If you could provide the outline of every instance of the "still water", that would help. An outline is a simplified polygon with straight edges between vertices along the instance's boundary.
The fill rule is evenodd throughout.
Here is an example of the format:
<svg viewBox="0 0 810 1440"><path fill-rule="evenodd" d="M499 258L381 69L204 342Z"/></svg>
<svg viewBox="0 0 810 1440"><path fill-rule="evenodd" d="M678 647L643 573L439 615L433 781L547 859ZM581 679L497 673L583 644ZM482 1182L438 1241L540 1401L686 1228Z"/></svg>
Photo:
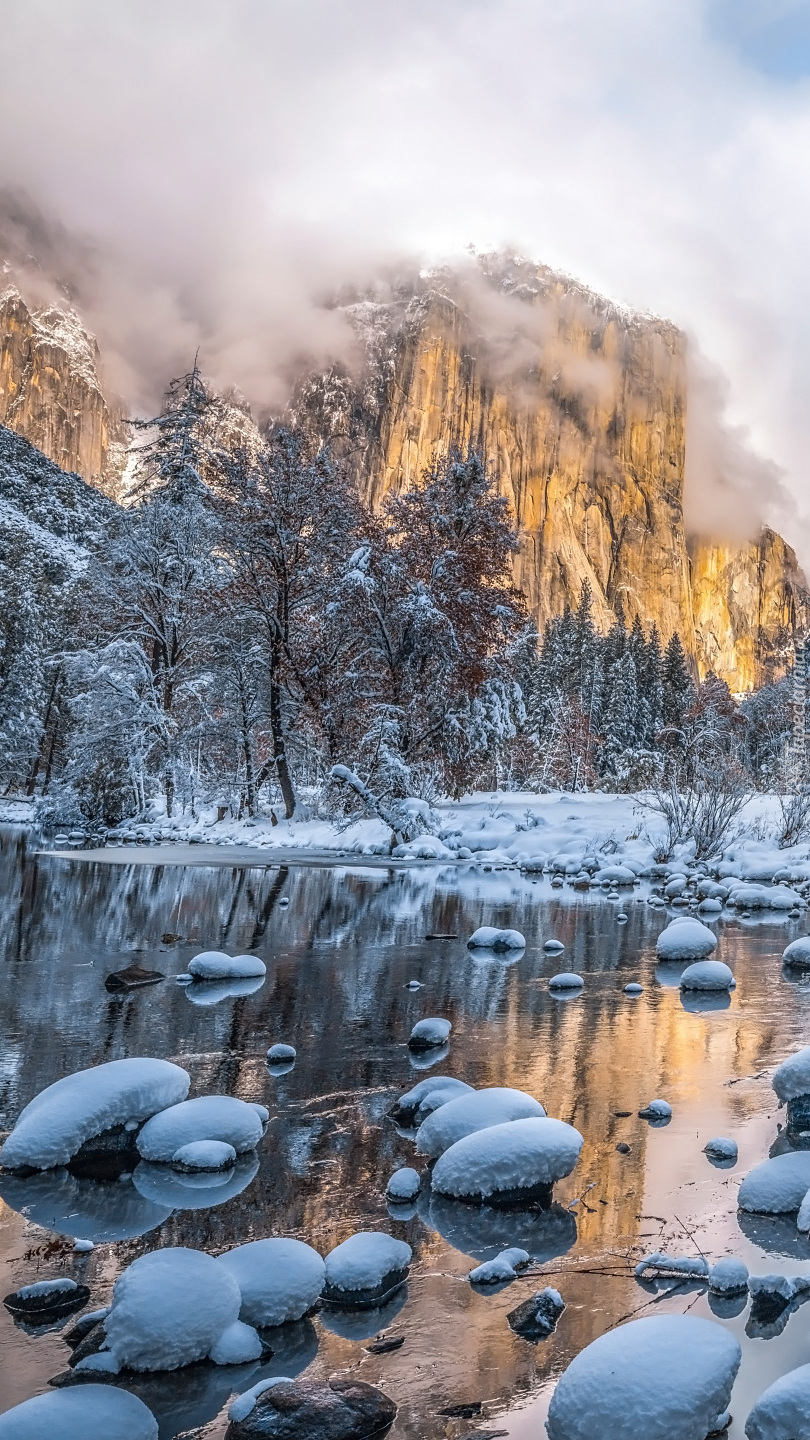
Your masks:
<svg viewBox="0 0 810 1440"><path fill-rule="evenodd" d="M684 1287L658 1298L635 1283L631 1267L649 1250L740 1256L754 1273L806 1271L810 1245L790 1220L737 1220L736 1195L741 1178L777 1141L781 1118L768 1078L775 1064L810 1039L810 987L782 971L781 952L807 922L721 920L718 955L733 967L738 985L725 1008L685 1009L677 985L679 970L655 965L655 938L670 916L647 905L644 885L616 902L503 870L449 867L401 869L256 865L111 864L37 855L21 831L6 829L0 835L0 1130L9 1130L21 1108L43 1087L72 1070L129 1055L169 1057L192 1073L192 1094L224 1092L268 1105L271 1121L256 1160L243 1161L216 1201L145 1167L134 1179L107 1185L54 1172L27 1180L0 1176L0 1264L4 1294L33 1280L68 1274L91 1285L93 1309L107 1303L117 1273L138 1255L162 1245L190 1245L216 1252L265 1235L294 1235L325 1252L358 1229L385 1228L414 1247L411 1279L384 1311L342 1320L325 1312L284 1330L269 1363L236 1369L201 1366L132 1385L160 1419L162 1440L202 1426L207 1438L223 1435L228 1397L270 1374L351 1372L384 1388L400 1406L392 1437L462 1437L483 1429L540 1440L554 1379L584 1345L624 1317L670 1310L712 1316L739 1336L745 1355L733 1396L731 1440L741 1440L749 1406L773 1378L810 1359L805 1311L794 1313L779 1334L753 1334L747 1309L714 1317L705 1292ZM414 1023L425 1015L446 1015L454 1025L449 1052L434 1068L475 1084L524 1088L586 1137L582 1157L549 1214L512 1215L425 1203L407 1220L389 1215L383 1190L393 1168L413 1162L413 1146L386 1117L396 1097L421 1077L404 1043ZM58 1330L29 1335L0 1308L0 1412L45 1388L69 1354ZM267 979L253 994L229 995L210 988L202 1005L172 979L202 947L257 952L268 965ZM547 1283L559 1289L567 1306L554 1335L536 1347L511 1332L505 1314ZM466 1278L471 1265L514 1243L539 1258L535 1273L490 1296L473 1292ZM476 958L463 942L481 923L519 928L528 939L519 959ZM118 998L104 990L104 977L134 961L167 974L165 982ZM701 1149L714 1135L733 1136L741 1151L736 1167L715 1169ZM560 967L578 970L587 984L576 998L555 999L546 982ZM266 1049L277 1040L297 1046L295 1069L274 1078L265 1067ZM637 1109L660 1095L674 1107L672 1123L655 1129L636 1117ZM376 1356L365 1348L379 1332L406 1337L400 1350ZM442 1409L481 1404L473 1419L442 1416ZM76 1237L101 1238L92 1254L73 1254ZM544 955L544 939L563 940L565 957ZM637 1000L622 993L631 978L645 985Z"/></svg>

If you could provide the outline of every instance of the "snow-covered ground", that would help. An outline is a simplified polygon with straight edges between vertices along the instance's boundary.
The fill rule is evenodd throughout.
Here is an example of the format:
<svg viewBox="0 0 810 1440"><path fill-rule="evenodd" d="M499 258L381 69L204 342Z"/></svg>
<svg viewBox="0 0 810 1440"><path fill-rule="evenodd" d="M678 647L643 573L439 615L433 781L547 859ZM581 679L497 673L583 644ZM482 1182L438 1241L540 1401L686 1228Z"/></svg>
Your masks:
<svg viewBox="0 0 810 1440"><path fill-rule="evenodd" d="M573 863L586 852L610 855L648 865L664 829L660 818L643 803L645 797L629 794L551 792L539 795L532 792L471 793L457 801L445 800L433 806L437 832L393 849L394 860L462 860L501 864L524 864L532 870L570 850ZM286 820L218 818L213 807L194 820L188 817L127 825L109 834L108 846L127 851L133 846L172 842L186 845L239 846L264 851L298 851L313 858L335 855L391 858L391 835L385 824L376 818L360 819L348 825L320 818ZM740 844L751 850L753 865L743 879L770 878L759 861L769 857L774 871L784 865L787 853L778 851L773 837L778 821L778 801L774 795L756 795L749 801L734 827ZM791 858L806 858L810 874L810 844L790 851ZM68 837L57 837L56 848L67 849Z"/></svg>

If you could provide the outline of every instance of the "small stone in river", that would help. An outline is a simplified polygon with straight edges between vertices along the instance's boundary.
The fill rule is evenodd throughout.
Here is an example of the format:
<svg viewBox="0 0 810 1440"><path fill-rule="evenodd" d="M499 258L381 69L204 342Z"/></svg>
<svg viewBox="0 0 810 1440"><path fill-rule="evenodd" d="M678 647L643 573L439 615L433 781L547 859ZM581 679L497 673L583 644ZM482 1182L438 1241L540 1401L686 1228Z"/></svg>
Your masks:
<svg viewBox="0 0 810 1440"><path fill-rule="evenodd" d="M272 1065L279 1064L285 1064L296 1061L297 1052L295 1048L289 1044L281 1043L276 1043L268 1049L266 1058L268 1064Z"/></svg>
<svg viewBox="0 0 810 1440"><path fill-rule="evenodd" d="M523 1338L533 1343L546 1339L553 1332L565 1306L559 1292L551 1287L547 1287L507 1314L507 1320L512 1330Z"/></svg>
<svg viewBox="0 0 810 1440"><path fill-rule="evenodd" d="M352 1378L336 1377L325 1384L305 1379L279 1381L258 1395L245 1418L231 1419L225 1440L272 1440L276 1437L293 1440L364 1440L383 1435L395 1420L397 1406L378 1388Z"/></svg>
<svg viewBox="0 0 810 1440"><path fill-rule="evenodd" d="M619 912L616 916L617 923L622 924L627 922L628 918L627 914L623 912Z"/></svg>
<svg viewBox="0 0 810 1440"><path fill-rule="evenodd" d="M148 970L135 962L121 971L109 973L105 979L105 988L111 993L124 992L158 983L164 979L165 975L161 972Z"/></svg>
<svg viewBox="0 0 810 1440"><path fill-rule="evenodd" d="M416 1170L410 1167L402 1167L394 1172L387 1183L386 1192L386 1198L390 1201L401 1203L413 1200L419 1194L421 1183L420 1175Z"/></svg>
<svg viewBox="0 0 810 1440"><path fill-rule="evenodd" d="M629 995L636 996L643 992L643 988L641 984L637 982L631 982L624 986L624 993Z"/></svg>
<svg viewBox="0 0 810 1440"><path fill-rule="evenodd" d="M405 1335L395 1337L381 1338L364 1347L370 1354L384 1354L393 1352L401 1348L405 1341Z"/></svg>
<svg viewBox="0 0 810 1440"><path fill-rule="evenodd" d="M406 989L407 988L410 990L415 991L423 987L422 983L417 980L412 980L407 983Z"/></svg>
<svg viewBox="0 0 810 1440"><path fill-rule="evenodd" d="M563 943L556 939L550 939L544 942L543 948L546 953L559 953L563 951L565 947Z"/></svg>
<svg viewBox="0 0 810 1440"><path fill-rule="evenodd" d="M573 972L562 972L550 978L549 982L549 988L553 990L574 990L582 988L584 985L583 977Z"/></svg>
<svg viewBox="0 0 810 1440"><path fill-rule="evenodd" d="M3 1302L11 1314L27 1321L34 1322L65 1316L83 1307L91 1297L88 1286L78 1284L68 1276L56 1279L34 1282L6 1296Z"/></svg>
<svg viewBox="0 0 810 1440"><path fill-rule="evenodd" d="M704 1152L712 1159L727 1161L736 1160L738 1155L738 1146L733 1140L723 1137L716 1137L709 1140L704 1147Z"/></svg>
<svg viewBox="0 0 810 1440"><path fill-rule="evenodd" d="M76 1239L73 1246L74 1253L81 1254L90 1252L94 1250L94 1241L87 1239Z"/></svg>
<svg viewBox="0 0 810 1440"><path fill-rule="evenodd" d="M452 1027L451 1022L443 1018L437 1017L429 1017L419 1021L413 1028L408 1043L411 1050L422 1051L442 1046L448 1041Z"/></svg>
<svg viewBox="0 0 810 1440"><path fill-rule="evenodd" d="M640 1118L656 1121L667 1120L671 1118L672 1112L671 1107L667 1102L662 1099L655 1099L637 1113Z"/></svg>
<svg viewBox="0 0 810 1440"><path fill-rule="evenodd" d="M631 1153L631 1147L627 1143L623 1142L619 1142L616 1146L617 1152L621 1154L627 1154Z"/></svg>
<svg viewBox="0 0 810 1440"><path fill-rule="evenodd" d="M725 1257L709 1267L709 1289L715 1293L722 1294L738 1294L748 1290L749 1272L747 1267L743 1262L732 1257Z"/></svg>

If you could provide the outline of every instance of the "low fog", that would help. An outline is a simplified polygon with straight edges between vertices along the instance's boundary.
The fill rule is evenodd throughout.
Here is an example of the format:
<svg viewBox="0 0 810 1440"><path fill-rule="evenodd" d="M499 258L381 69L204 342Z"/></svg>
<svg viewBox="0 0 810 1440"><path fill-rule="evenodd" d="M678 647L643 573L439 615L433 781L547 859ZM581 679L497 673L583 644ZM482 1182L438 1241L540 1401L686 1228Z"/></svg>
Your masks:
<svg viewBox="0 0 810 1440"><path fill-rule="evenodd" d="M352 358L354 337L330 297L402 266L439 264L466 250L506 246L571 274L621 303L669 317L690 334L689 468L686 499L690 529L733 536L753 532L762 517L782 526L810 560L804 474L810 427L805 398L810 380L807 333L810 178L801 163L810 130L809 88L761 74L719 34L711 0L652 7L647 0L413 0L407 7L382 1L213 1L80 0L59 8L49 0L0 0L1 126L0 186L7 192L0 241L32 295L47 298L50 276L66 283L103 349L108 382L136 412L152 409L168 376L186 369L197 347L215 384L240 387L258 412L282 405L300 365ZM543 343L542 318L497 330L504 353ZM613 376L598 365L565 379L587 393L608 394ZM759 8L747 0L747 24Z"/></svg>

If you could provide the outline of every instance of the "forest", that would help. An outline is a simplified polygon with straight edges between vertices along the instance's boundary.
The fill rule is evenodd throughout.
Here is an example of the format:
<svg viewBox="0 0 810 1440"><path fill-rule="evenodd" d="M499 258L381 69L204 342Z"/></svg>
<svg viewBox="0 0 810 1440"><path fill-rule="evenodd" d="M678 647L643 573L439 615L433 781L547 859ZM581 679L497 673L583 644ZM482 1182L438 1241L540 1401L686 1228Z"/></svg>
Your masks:
<svg viewBox="0 0 810 1440"><path fill-rule="evenodd" d="M637 791L719 775L734 789L779 788L785 778L791 718L788 680L767 687L736 702L725 683L711 674L698 683L681 639L618 617L607 636L597 632L587 583L576 611L566 610L539 635L511 575L518 539L506 501L479 454L455 452L435 463L413 490L391 495L376 514L362 502L350 466L295 430L279 426L235 440L197 367L169 387L160 416L135 423L135 500L125 508L94 495L91 522L80 516L62 544L77 554L32 562L25 537L7 542L0 569L5 596L0 677L0 777L4 793L29 796L42 823L108 828L131 816L191 814L213 804L235 816L338 815L365 808L389 818L394 806L482 789Z"/></svg>

